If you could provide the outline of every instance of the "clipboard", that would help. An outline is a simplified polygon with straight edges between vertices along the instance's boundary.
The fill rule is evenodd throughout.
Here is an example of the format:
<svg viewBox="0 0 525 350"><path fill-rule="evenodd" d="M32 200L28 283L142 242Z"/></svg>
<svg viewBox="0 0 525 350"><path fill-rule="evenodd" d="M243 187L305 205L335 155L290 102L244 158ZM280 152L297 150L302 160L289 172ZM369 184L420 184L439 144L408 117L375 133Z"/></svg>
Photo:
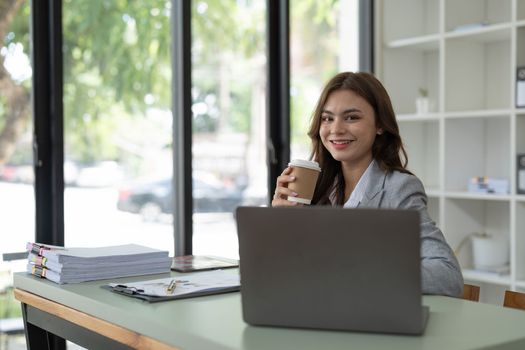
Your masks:
<svg viewBox="0 0 525 350"><path fill-rule="evenodd" d="M121 283L112 283L101 286L102 288L115 293L151 302L157 302L161 301L183 299L208 295L219 294L240 291L240 277L238 273L217 270L215 271L204 272L185 275L178 275L167 278Z"/></svg>

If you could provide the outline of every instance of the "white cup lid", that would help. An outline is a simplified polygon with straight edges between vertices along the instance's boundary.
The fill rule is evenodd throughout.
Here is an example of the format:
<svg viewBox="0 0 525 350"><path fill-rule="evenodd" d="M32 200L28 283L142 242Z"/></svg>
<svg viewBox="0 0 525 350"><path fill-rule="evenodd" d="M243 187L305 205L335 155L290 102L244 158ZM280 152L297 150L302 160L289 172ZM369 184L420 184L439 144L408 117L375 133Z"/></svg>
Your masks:
<svg viewBox="0 0 525 350"><path fill-rule="evenodd" d="M289 167L290 166L302 167L311 169L319 171L321 171L321 169L319 166L318 162L314 161L305 160L299 159L295 159L288 163Z"/></svg>

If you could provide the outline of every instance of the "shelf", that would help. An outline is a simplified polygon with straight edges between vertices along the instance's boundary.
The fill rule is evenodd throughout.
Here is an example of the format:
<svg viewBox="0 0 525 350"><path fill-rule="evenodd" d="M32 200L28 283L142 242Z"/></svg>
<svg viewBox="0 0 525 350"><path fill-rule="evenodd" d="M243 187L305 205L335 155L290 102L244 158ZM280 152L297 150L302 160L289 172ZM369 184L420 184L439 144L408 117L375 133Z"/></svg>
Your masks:
<svg viewBox="0 0 525 350"><path fill-rule="evenodd" d="M439 16L440 0L389 0L382 3L383 14L382 18L383 38L383 43L391 42L400 39L437 34L439 33ZM402 25L400 25L399 18L404 18ZM411 14L410 19L406 19L407 14ZM416 13L417 17L413 17Z"/></svg>
<svg viewBox="0 0 525 350"><path fill-rule="evenodd" d="M472 198L462 198L445 198L443 205L444 210L443 215L445 219L442 229L451 247L456 250L465 242L462 249L456 255L461 266L465 268L473 266L474 262L473 247L470 237L475 233L484 233L498 237L506 237L510 238L510 201L502 201L482 200L485 198L473 198L479 200L472 200Z"/></svg>
<svg viewBox="0 0 525 350"><path fill-rule="evenodd" d="M445 0L445 11L444 15L446 32L453 31L457 28L464 27L470 27L480 23L487 24L491 26L510 22L512 18L511 14L512 10L512 0L463 0L459 1L455 0Z"/></svg>
<svg viewBox="0 0 525 350"><path fill-rule="evenodd" d="M516 198L521 201L517 201L515 206L516 214L515 213L516 221L515 233L516 231L515 240L515 258L516 262L515 264L516 268L515 275L518 280L525 280L525 195L517 195Z"/></svg>
<svg viewBox="0 0 525 350"><path fill-rule="evenodd" d="M467 269L463 269L462 271L464 279L466 280L478 282L490 283L499 285L510 286L511 282L510 275L501 275L497 273L475 270Z"/></svg>
<svg viewBox="0 0 525 350"><path fill-rule="evenodd" d="M510 118L457 118L445 121L445 138L444 142L445 162L445 185L444 190L453 193L464 193L463 198L476 198L481 195L468 193L467 188L469 182L473 177L486 176L495 179L505 179L510 180L510 166L511 162L510 155ZM499 195L480 194L490 198L499 198ZM509 195L504 195L505 200L510 199Z"/></svg>
<svg viewBox="0 0 525 350"><path fill-rule="evenodd" d="M525 194L507 193L501 194L468 192L469 180L480 175L509 181L509 192L516 187L516 155L525 153L525 108L516 108L514 103L516 91L516 68L525 65L525 0L377 0L375 55L378 78L382 81L391 98L402 139L408 155L408 169L421 179L427 193L429 215L437 221L451 247L456 249L462 241L466 243L457 255L460 265L467 268L464 272L465 279L487 284L493 288L516 286L517 280L525 290ZM505 275L474 270L473 245L479 241L464 240L476 232L499 236L508 240L508 251L513 273ZM433 106L424 114L417 113L416 101L420 95L421 88L427 90L429 100ZM406 13L412 14L414 21L406 21Z"/></svg>
<svg viewBox="0 0 525 350"><path fill-rule="evenodd" d="M439 144L439 122L435 120L423 121L404 122L399 124L400 135L401 135L408 158L408 169L420 178L426 188L439 188L439 148L435 146Z"/></svg>
<svg viewBox="0 0 525 350"><path fill-rule="evenodd" d="M436 113L429 113L425 114L397 114L396 118L398 122L404 122L423 121L435 121L440 119L440 114Z"/></svg>
<svg viewBox="0 0 525 350"><path fill-rule="evenodd" d="M518 114L516 119L515 120L515 126L516 148L516 155L521 154L525 154L525 137L522 136L525 135L525 115L519 114Z"/></svg>
<svg viewBox="0 0 525 350"><path fill-rule="evenodd" d="M490 117L509 117L512 112L512 109L495 109L491 110L473 110L453 112L444 112L444 118L450 119L459 118L474 118L485 117L483 118Z"/></svg>
<svg viewBox="0 0 525 350"><path fill-rule="evenodd" d="M441 192L438 188L426 187L425 190L426 194L428 198L439 198L441 194Z"/></svg>
<svg viewBox="0 0 525 350"><path fill-rule="evenodd" d="M518 0L517 2L516 11L516 18L519 22L524 23L525 23L525 4L522 0Z"/></svg>
<svg viewBox="0 0 525 350"><path fill-rule="evenodd" d="M511 109L511 78L509 73L511 65L510 52L511 48L510 41L510 31L504 40L490 42L486 41L462 40L457 39L445 41L445 111L450 112L461 112L477 110L500 110Z"/></svg>
<svg viewBox="0 0 525 350"><path fill-rule="evenodd" d="M510 194L505 195L499 194L493 194L475 193L459 191L445 191L444 194L445 198L456 199L478 200L501 201L508 201L512 198Z"/></svg>
<svg viewBox="0 0 525 350"><path fill-rule="evenodd" d="M434 113L418 114L414 113L398 114L396 117L398 122L402 122L421 121L426 121L439 120L442 116L446 119L469 118L502 118L509 117L513 113L520 114L525 113L525 109L521 108L516 108L514 109L503 109L481 110L454 111L446 112L442 114L438 113Z"/></svg>
<svg viewBox="0 0 525 350"><path fill-rule="evenodd" d="M516 287L522 288L525 289L525 281L519 280L517 280L516 283Z"/></svg>
<svg viewBox="0 0 525 350"><path fill-rule="evenodd" d="M437 50L439 47L439 40L440 36L437 34L433 34L435 35L430 35L411 38L400 39L389 42L386 47L391 49L404 48L412 49L416 50L427 51Z"/></svg>
<svg viewBox="0 0 525 350"><path fill-rule="evenodd" d="M525 24L524 26L518 27L517 26L516 35L516 68L525 66ZM517 113L521 113L525 111L525 107L521 107L517 108L516 106L516 109ZM515 101L515 106L518 102L519 101ZM515 88L513 92L515 93Z"/></svg>
<svg viewBox="0 0 525 350"><path fill-rule="evenodd" d="M463 39L472 42L485 43L489 42L498 41L510 40L510 29L512 28L512 24L508 23L504 23L502 24L490 25L470 30L460 31L453 31L449 32L444 35L445 39Z"/></svg>
<svg viewBox="0 0 525 350"><path fill-rule="evenodd" d="M430 113L434 112L440 104L439 89L439 76L440 72L439 63L439 50L429 51L421 51L409 49L385 49L383 62L384 66L382 80L386 88L390 95L396 114L416 114L416 100L420 95L419 91L422 87L428 91L428 96L431 104Z"/></svg>

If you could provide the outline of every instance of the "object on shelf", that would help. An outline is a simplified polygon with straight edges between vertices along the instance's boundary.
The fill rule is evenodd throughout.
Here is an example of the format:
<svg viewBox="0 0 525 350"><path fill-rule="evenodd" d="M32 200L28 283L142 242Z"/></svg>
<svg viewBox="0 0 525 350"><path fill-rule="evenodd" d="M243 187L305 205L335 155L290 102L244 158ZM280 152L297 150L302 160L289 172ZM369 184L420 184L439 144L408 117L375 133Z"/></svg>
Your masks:
<svg viewBox="0 0 525 350"><path fill-rule="evenodd" d="M431 112L432 106L432 104L428 96L428 90L424 88L419 88L419 95L416 100L416 110L417 114L425 114Z"/></svg>
<svg viewBox="0 0 525 350"><path fill-rule="evenodd" d="M523 67L517 67L516 88L516 107L520 108L525 107L525 66Z"/></svg>
<svg viewBox="0 0 525 350"><path fill-rule="evenodd" d="M520 194L525 194L525 154L519 154L517 157L517 193Z"/></svg>
<svg viewBox="0 0 525 350"><path fill-rule="evenodd" d="M485 21L481 22L470 23L466 24L455 27L452 31L455 32L462 32L466 31L473 30L485 27L489 25L489 22Z"/></svg>
<svg viewBox="0 0 525 350"><path fill-rule="evenodd" d="M505 267L509 265L509 242L508 237L501 235L493 235L485 233L474 233L470 235L472 243L472 247L473 265L475 269L492 272L502 273L505 271Z"/></svg>
<svg viewBox="0 0 525 350"><path fill-rule="evenodd" d="M469 180L468 187L468 192L477 193L484 193L505 194L509 194L509 180L505 179L498 179L490 178L486 176L479 177L474 177Z"/></svg>

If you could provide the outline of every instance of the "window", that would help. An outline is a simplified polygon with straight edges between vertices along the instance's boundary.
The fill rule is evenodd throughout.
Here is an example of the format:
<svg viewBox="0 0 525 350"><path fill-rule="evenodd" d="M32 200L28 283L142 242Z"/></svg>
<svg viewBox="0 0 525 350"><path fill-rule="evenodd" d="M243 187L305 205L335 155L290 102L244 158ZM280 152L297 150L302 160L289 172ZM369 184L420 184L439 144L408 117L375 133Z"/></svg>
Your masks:
<svg viewBox="0 0 525 350"><path fill-rule="evenodd" d="M173 254L172 202L172 124L171 101L170 18L171 0L150 1L147 6L139 2L111 1L63 0L64 82L64 174L66 187L64 200L65 242L66 246L97 246L122 244L131 242L166 250Z"/></svg>
<svg viewBox="0 0 525 350"><path fill-rule="evenodd" d="M261 205L267 203L267 185L265 123L266 83L266 0L243 1L192 1L192 99L193 203L193 253L216 255L234 258L238 257L236 229L233 213L238 205Z"/></svg>
<svg viewBox="0 0 525 350"><path fill-rule="evenodd" d="M63 0L62 19L63 26L64 106L65 243L69 246L118 244L130 241L173 251L173 199L178 196L172 189L173 170L173 122L178 120L172 114L171 8L177 2L156 0L145 5L126 1L95 2L86 0ZM266 96L268 65L266 27L269 11L266 0L227 1L195 0L191 2L191 122L191 143L192 169L188 172L193 184L193 250L195 254L209 254L236 257L237 251L233 213L238 205L266 205L269 172L266 165L266 108L272 96ZM290 1L292 95L292 157L306 157L309 152L306 134L309 116L324 82L338 71L357 67L357 0L327 0L323 1ZM281 139L288 143L287 135L280 133Z"/></svg>
<svg viewBox="0 0 525 350"><path fill-rule="evenodd" d="M31 102L30 98L32 71L30 63L29 17L30 6L29 1L9 4L3 7L6 12L0 16L0 36L2 40L0 46L0 218L0 254L20 252L24 251L26 242L34 239L35 223L34 187L32 141L33 132ZM0 318L22 318L20 304L14 299L12 291L12 272L25 270L26 262L22 260L4 261L0 261ZM12 339L9 343L24 346L24 338L22 333L17 339Z"/></svg>
<svg viewBox="0 0 525 350"><path fill-rule="evenodd" d="M322 89L326 82L338 72L358 70L358 55L359 51L358 38L358 0L300 1L290 1L290 43L291 81L290 85L291 103L291 158L308 158L310 154L310 141L307 135L311 115L314 109Z"/></svg>

